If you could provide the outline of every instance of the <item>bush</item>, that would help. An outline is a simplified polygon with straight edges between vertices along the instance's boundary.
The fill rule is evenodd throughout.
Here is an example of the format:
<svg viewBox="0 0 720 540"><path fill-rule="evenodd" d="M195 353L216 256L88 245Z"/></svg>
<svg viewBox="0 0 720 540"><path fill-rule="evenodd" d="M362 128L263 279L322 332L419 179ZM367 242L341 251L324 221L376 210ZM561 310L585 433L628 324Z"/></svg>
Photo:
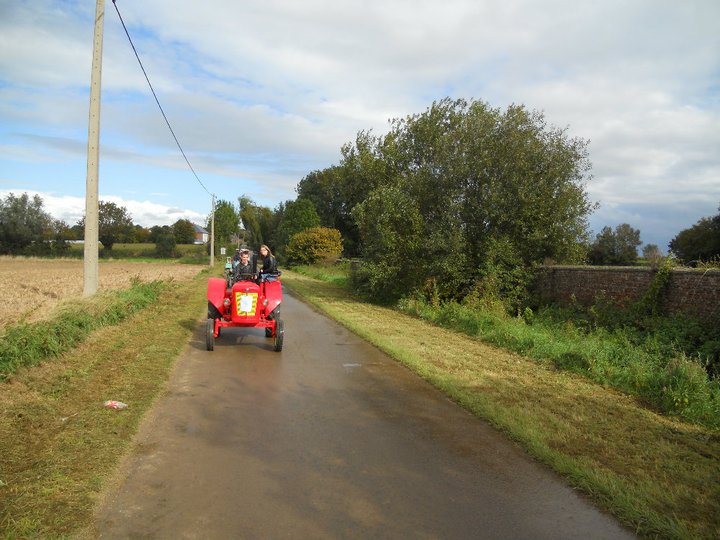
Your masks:
<svg viewBox="0 0 720 540"><path fill-rule="evenodd" d="M175 238L173 234L162 234L158 236L156 246L156 252L157 256L165 258L171 258L175 257L176 253L176 242Z"/></svg>
<svg viewBox="0 0 720 540"><path fill-rule="evenodd" d="M328 263L334 263L340 256L343 248L341 234L337 229L322 227L313 227L300 232L293 235L286 249L285 254L288 265L308 265L315 264L319 262Z"/></svg>

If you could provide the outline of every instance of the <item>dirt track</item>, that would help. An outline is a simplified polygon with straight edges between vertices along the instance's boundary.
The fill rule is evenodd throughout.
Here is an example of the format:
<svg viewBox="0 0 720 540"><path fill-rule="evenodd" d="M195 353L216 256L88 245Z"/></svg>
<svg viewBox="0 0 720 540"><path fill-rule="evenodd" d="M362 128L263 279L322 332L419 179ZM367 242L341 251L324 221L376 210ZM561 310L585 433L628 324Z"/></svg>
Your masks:
<svg viewBox="0 0 720 540"><path fill-rule="evenodd" d="M0 327L22 320L32 321L42 319L63 300L82 296L83 288L83 260L64 260L0 257ZM99 263L99 290L109 290L127 288L135 277L145 282L172 277L177 280L187 279L197 274L205 266L178 264L161 262L155 263L115 261Z"/></svg>
<svg viewBox="0 0 720 540"><path fill-rule="evenodd" d="M212 352L207 352L201 327L177 366L167 392L144 422L132 453L120 469L116 487L108 491L97 515L95 535L101 538L389 538L633 538L630 534L489 426L472 417L412 373L343 328L286 294L282 313L286 322L285 350L273 353L270 340L257 330L225 329Z"/></svg>

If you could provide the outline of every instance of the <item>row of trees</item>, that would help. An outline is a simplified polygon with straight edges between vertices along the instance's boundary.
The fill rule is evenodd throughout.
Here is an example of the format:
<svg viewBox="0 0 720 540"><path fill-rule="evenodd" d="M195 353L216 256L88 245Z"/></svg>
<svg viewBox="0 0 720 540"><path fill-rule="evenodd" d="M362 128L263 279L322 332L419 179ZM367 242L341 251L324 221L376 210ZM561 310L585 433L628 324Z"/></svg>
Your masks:
<svg viewBox="0 0 720 540"><path fill-rule="evenodd" d="M42 198L37 195L31 197L26 193L19 196L11 193L0 202L0 254L13 254L40 255L44 254L61 255L68 251L70 241L84 239L84 218L72 226L54 218L45 210ZM195 235L195 227L193 223L184 219L179 220L171 226L155 226L147 228L134 224L131 216L125 207L109 202L99 201L99 239L105 249L110 251L115 243L167 243L170 237L173 245L194 243Z"/></svg>
<svg viewBox="0 0 720 540"><path fill-rule="evenodd" d="M548 126L542 114L516 105L500 111L481 101L443 99L420 114L392 120L390 131L382 137L361 130L354 141L343 145L339 164L307 174L297 185L297 198L270 209L243 195L235 202L220 200L215 208L215 228L217 245L239 242L253 246L268 244L277 253L291 260L298 254L296 235L317 228L338 231L345 255L364 257L358 285L376 297L394 297L430 285L442 296L458 298L477 288L507 295L521 289L533 266L549 259L560 263L627 264L635 261L641 233L627 224L604 228L591 242L586 221L593 209L584 187L591 176L586 141L568 136L565 130ZM63 240L83 237L83 222L70 227L44 213L40 197L10 196L0 204L0 252L17 252L45 244L62 245ZM100 240L108 250L116 242L156 242L171 237L178 243L192 242L195 227L184 219L169 227L144 228L134 225L126 209L102 201L100 208ZM670 244L672 252L686 262L709 259L720 255L720 214L679 233ZM302 242L320 237L337 248L332 232L311 233ZM647 260L661 257L658 246L646 245L642 253Z"/></svg>
<svg viewBox="0 0 720 540"><path fill-rule="evenodd" d="M694 266L700 263L715 262L720 262L720 207L716 216L702 218L693 226L678 233L670 242L668 246L671 254L686 265ZM590 246L587 259L590 264L603 265L631 265L637 260L637 249L642 243L640 239L640 231L633 228L628 224L620 224L614 230L609 227L604 227ZM656 244L647 244L642 249L642 257L647 261L656 261L662 258L662 253Z"/></svg>
<svg viewBox="0 0 720 540"><path fill-rule="evenodd" d="M66 248L67 232L67 225L63 222L55 219L44 209L42 199L36 195L32 197L25 193L19 196L10 193L6 198L0 201L0 254L35 254L46 253L48 249L62 251Z"/></svg>
<svg viewBox="0 0 720 540"><path fill-rule="evenodd" d="M679 258L689 264L714 260L720 263L720 207L718 207L718 215L711 217L704 217L691 227L682 231L672 239L669 245L671 251Z"/></svg>
<svg viewBox="0 0 720 540"><path fill-rule="evenodd" d="M310 200L323 226L340 230L347 256L362 256L365 261L359 276L359 286L377 297L396 296L431 284L442 295L459 298L477 287L510 296L520 289L530 273L525 271L544 261L612 265L635 264L641 242L640 231L627 224L605 228L591 241L586 220L595 207L589 202L584 187L591 174L586 141L568 137L565 131L547 125L542 114L515 105L502 112L482 102L446 99L435 103L424 113L391 121L391 131L381 138L364 131L343 147L340 164L310 173L298 183L296 204ZM677 235L669 245L672 253L686 263L720 256L720 216L705 219ZM641 249L644 260L655 261L663 256L657 245L648 244Z"/></svg>

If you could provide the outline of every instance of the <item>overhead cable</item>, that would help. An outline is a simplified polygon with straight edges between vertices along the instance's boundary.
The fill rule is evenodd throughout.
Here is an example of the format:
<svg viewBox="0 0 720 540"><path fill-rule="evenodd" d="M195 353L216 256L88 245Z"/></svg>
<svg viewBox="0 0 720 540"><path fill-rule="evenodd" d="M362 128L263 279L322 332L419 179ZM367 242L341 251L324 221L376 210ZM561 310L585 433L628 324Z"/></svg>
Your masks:
<svg viewBox="0 0 720 540"><path fill-rule="evenodd" d="M116 0L112 0L114 6L124 30L147 82L158 106L175 141L180 151L188 166L199 183L208 194L212 195L205 186L200 179L190 163L177 137L174 132L168 119L161 105L154 89L151 83L128 31L123 19L116 4Z"/></svg>

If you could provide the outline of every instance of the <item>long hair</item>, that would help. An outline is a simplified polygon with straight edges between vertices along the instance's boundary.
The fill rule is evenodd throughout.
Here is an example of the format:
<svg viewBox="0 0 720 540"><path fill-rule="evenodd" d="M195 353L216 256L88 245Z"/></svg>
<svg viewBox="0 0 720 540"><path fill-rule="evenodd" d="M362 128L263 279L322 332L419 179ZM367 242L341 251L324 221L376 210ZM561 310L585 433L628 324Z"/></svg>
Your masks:
<svg viewBox="0 0 720 540"><path fill-rule="evenodd" d="M264 244L260 246L260 250L262 250L264 248L267 250L269 258L273 256L271 249L266 245Z"/></svg>

